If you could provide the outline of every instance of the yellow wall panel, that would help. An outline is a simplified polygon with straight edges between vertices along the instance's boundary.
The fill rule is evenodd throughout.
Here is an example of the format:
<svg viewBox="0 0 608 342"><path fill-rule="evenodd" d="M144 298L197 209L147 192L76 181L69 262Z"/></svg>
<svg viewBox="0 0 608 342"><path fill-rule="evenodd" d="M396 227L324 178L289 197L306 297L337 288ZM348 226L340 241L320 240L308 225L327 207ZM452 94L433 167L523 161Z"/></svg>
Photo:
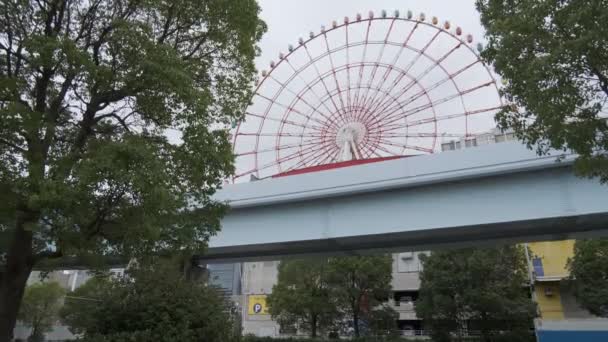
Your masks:
<svg viewBox="0 0 608 342"><path fill-rule="evenodd" d="M533 257L541 257L544 273L544 277L564 277L569 275L567 268L567 259L573 256L574 240L564 240L562 241L536 242L527 244Z"/></svg>
<svg viewBox="0 0 608 342"><path fill-rule="evenodd" d="M537 302L543 319L557 320L564 319L563 307L561 301L559 282L550 282L546 283L535 283L535 293Z"/></svg>

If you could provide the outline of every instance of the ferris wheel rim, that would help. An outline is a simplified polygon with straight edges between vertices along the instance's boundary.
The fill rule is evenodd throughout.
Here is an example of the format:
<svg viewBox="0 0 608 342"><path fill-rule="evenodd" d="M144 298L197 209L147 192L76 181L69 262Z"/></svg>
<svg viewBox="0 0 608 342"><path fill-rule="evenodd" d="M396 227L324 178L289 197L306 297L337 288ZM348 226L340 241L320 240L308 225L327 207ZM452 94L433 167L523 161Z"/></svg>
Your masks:
<svg viewBox="0 0 608 342"><path fill-rule="evenodd" d="M484 63L480 57L470 45L472 42L472 35L467 35L465 40L460 38L462 32L459 27L460 33L453 33L448 30L447 23L443 26L437 25L437 19L433 16L433 23L426 23L423 19L403 18L396 16L391 16L373 17L370 12L370 18L362 18L358 16L356 21L351 22L345 18L344 23L340 24L333 23L332 27L327 30L323 28L319 33L315 34L311 33L309 38L305 40L301 39L298 45L294 48L290 47L289 52L284 55L281 53L278 63L271 62L271 68L269 72L263 71L261 81L260 79L252 95L252 99L258 96L265 98L259 92L262 86L269 80L273 80L279 84L279 90L275 91L273 99L267 98L268 103L262 115L254 115L247 110L246 115L251 115L261 118L263 122L270 119L268 114L272 106L277 104L287 109L282 115L281 119L274 118L272 121L279 121L280 125L275 136L275 159L271 166L277 166L278 173L287 172L294 170L293 166L285 170L281 170L280 151L285 146L294 147L287 145L281 145L281 141L284 136L282 133L286 124L289 124L287 117L294 112L294 104L301 100L302 94L313 88L310 86L300 89L300 93L295 96L287 106L281 104L276 100L285 90L287 85L304 70L308 68L316 62L328 56L332 64L330 70L321 75L317 69L318 76L311 82L316 84L323 81L323 79L329 77L333 72L334 78L336 72L340 72L339 68L350 68L348 53L349 49L354 46L380 44L384 47L387 45L395 45L399 46L398 43L390 42L387 40L394 23L398 21L405 21L414 25L408 36L407 40L401 45L401 49L408 49L418 53L418 57L423 57L431 61L433 68L439 67L446 76L446 82L451 81L452 85L457 91L463 110L463 116L456 113L447 116L452 118L461 117L467 118L475 112L475 110L469 111L463 98L464 94L460 89L453 76L450 72L443 67L441 63L443 58L437 59L427 54L425 50L439 34L446 34L451 38L457 42L456 46L446 54L446 58L453 51L464 46L476 59L460 71L464 70L476 64L480 64L485 70L490 80L485 86L493 85L497 93L499 92L498 85L494 76L488 65ZM407 45L409 38L420 25L421 25L437 30L433 37L423 49L417 50L411 46ZM235 175L233 179L251 174L256 174L259 178L259 172L270 166L266 165L259 165L258 154L259 153L273 149L264 150L260 150L260 140L263 123L258 126L255 145L253 150L249 152L234 154L238 157L253 154L255 159L255 163L253 168L243 173ZM390 21L391 25L384 41L372 41L368 40L370 29L374 21ZM367 23L367 34L365 41L358 41L352 44L348 40L348 29L349 25L361 24ZM394 64L366 62L362 61L361 63L353 63L363 68L365 65L372 66L376 69L380 67L387 69L386 72L395 70L403 72L403 77L409 78L416 83L416 77L423 78L419 76L414 76L407 74L408 70L401 69ZM340 46L330 49L327 41L327 34L333 31L337 30L345 28L347 38L346 43ZM327 47L327 51L319 54L313 59L308 51L308 44L321 37L324 37ZM302 49L306 50L310 60L296 70L290 63L288 58ZM294 72L291 74L289 79L282 82L274 79L273 72L279 68L284 63L290 65ZM340 65L334 66L330 55L343 50L347 50L347 63ZM437 114L430 98L425 91L425 87L417 84L420 88L426 95L433 113L433 120L429 121L434 123L436 133L437 129ZM236 152L237 140L239 136L243 135L241 129L243 122L239 122L236 127L235 133L233 139L233 151ZM337 93L341 97L341 93L347 90L340 90L337 79L336 80L336 89L331 91ZM435 134L430 154L436 147L437 139L440 135ZM328 88L325 96L329 99L335 100ZM299 154L302 156L303 135L299 143L300 149ZM502 98L499 96L498 100L500 104L498 108L502 108L503 104ZM369 151L366 155L368 159L373 156L373 151ZM308 121L312 119L308 116L303 131L308 127ZM361 87L357 87L351 88L349 82L348 91L355 89L360 90ZM488 112L496 108L484 108L483 112ZM330 115L335 115L339 110L337 105L336 107L337 111L332 113L330 110ZM376 91L376 95L380 92L382 87L380 85ZM401 153L406 152L405 144ZM321 104L327 106L323 100ZM299 166L306 167L306 163ZM395 103L399 101L390 99ZM391 95L387 93L385 95L390 97ZM340 107L344 110L344 104ZM465 119L467 126L469 121ZM326 123L319 122L320 124L325 125ZM374 74L373 79L377 70L374 70ZM369 139L367 135L364 139ZM350 72L348 76L350 79Z"/></svg>

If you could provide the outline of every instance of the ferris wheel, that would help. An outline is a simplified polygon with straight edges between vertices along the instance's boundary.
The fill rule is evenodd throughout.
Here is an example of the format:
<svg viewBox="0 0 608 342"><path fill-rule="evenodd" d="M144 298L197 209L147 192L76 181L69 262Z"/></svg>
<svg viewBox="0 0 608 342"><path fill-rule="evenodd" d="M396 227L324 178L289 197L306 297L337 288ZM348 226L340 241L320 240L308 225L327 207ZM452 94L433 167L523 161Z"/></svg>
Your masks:
<svg viewBox="0 0 608 342"><path fill-rule="evenodd" d="M262 178L322 165L359 160L392 158L437 152L446 140L466 139L495 127L493 116L503 105L493 73L479 57L480 45L474 46L473 37L447 21L441 23L437 17L428 18L423 14L415 15L410 10L402 16L396 10L391 16L384 11L377 17L370 11L366 17L358 14L352 19L347 17L301 39L269 64L269 70L263 70L244 120L233 131L233 144L236 157L236 180L251 176Z"/></svg>

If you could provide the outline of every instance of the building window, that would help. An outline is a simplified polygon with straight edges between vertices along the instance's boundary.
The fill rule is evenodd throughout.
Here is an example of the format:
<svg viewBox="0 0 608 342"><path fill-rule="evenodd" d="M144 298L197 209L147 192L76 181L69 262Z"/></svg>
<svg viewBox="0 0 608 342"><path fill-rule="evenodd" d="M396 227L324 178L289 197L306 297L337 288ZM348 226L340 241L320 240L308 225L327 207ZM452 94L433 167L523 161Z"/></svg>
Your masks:
<svg viewBox="0 0 608 342"><path fill-rule="evenodd" d="M468 147L466 148L477 146L477 140L474 138L470 139L466 139L465 142L465 147Z"/></svg>
<svg viewBox="0 0 608 342"><path fill-rule="evenodd" d="M544 275L544 271L542 261L542 259L538 257L536 257L532 259L532 263L535 275L538 277L543 277Z"/></svg>
<svg viewBox="0 0 608 342"><path fill-rule="evenodd" d="M502 134L498 135L495 135L495 139L496 143L504 142L506 138L506 136Z"/></svg>
<svg viewBox="0 0 608 342"><path fill-rule="evenodd" d="M447 151L454 150L454 142L450 142L448 143L444 143L441 145L442 151Z"/></svg>

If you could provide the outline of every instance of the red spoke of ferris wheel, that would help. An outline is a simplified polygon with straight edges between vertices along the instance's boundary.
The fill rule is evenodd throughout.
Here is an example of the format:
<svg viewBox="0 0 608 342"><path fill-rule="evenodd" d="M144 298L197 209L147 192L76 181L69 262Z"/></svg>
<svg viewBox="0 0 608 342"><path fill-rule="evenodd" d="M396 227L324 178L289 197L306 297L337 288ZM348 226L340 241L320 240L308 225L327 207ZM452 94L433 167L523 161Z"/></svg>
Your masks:
<svg viewBox="0 0 608 342"><path fill-rule="evenodd" d="M385 126L387 125L386 120L387 120L383 114L383 113L374 112L372 116L372 120L365 123L370 127L372 127L378 131L385 131ZM395 112L394 117L399 118L395 121L398 121L404 119L409 115L406 111L407 104L401 101L397 101L393 103L395 103L395 107L398 108L396 114ZM432 101L429 95L425 91L424 95L426 96L428 102L426 103L431 103ZM430 106L434 117L436 114L434 110L434 107ZM386 95L392 97L394 95ZM393 123L394 121L389 122ZM382 115L382 117L379 116Z"/></svg>
<svg viewBox="0 0 608 342"><path fill-rule="evenodd" d="M438 59L430 58L429 56L425 55L428 59L432 61L432 64L428 67L421 73L417 76L411 79L398 93L398 97L405 95L413 86L417 84L435 68L439 67L445 71L446 70L441 67L441 63L446 59L454 52L461 47L463 43L459 42L458 44L451 49ZM377 101L371 104L372 110L382 112L386 110L387 105L385 101ZM445 79L445 82L452 80L461 72L457 72L452 75L448 75ZM425 89L426 93L433 89L435 89L430 87ZM423 91L417 93L422 96ZM440 83L443 84L444 82Z"/></svg>
<svg viewBox="0 0 608 342"><path fill-rule="evenodd" d="M415 25L413 27L410 31L404 42L401 44L398 52L393 59L389 65L389 68L387 68L382 78L382 84L381 82L380 87L381 89L391 72L407 46L411 38L418 27L420 22L416 21ZM387 41L387 39L386 38L385 41L385 45Z"/></svg>
<svg viewBox="0 0 608 342"><path fill-rule="evenodd" d="M451 81L454 87L459 91L460 90L454 79L459 75L472 67L481 61L479 59L469 64L452 74L450 74L439 64L434 64L434 66L438 66L445 72L447 76L428 87L423 88L418 92L403 101L406 105L414 102L424 95L428 97L428 93L442 85L446 83ZM386 113L383 117L384 118L391 114L394 107L392 108L389 107L390 104L386 104L379 111ZM399 93L403 95L412 87L408 87Z"/></svg>
<svg viewBox="0 0 608 342"><path fill-rule="evenodd" d="M383 138L434 138L445 137L460 138L464 138L468 136L467 134L442 133L387 133L384 132L377 134L377 135Z"/></svg>
<svg viewBox="0 0 608 342"><path fill-rule="evenodd" d="M401 102L396 99L397 98L389 93L388 94L388 90L384 90L373 87L371 90L378 91L385 93L385 97L389 98L391 102L397 104ZM401 73L405 73L405 71L397 67L393 67L393 71ZM378 118L381 113L376 113L370 112L369 115L374 118ZM363 63L364 66L369 66L373 65L372 61L367 63ZM390 66L380 62L380 66L387 68ZM326 96L319 100L323 103L326 102ZM342 66L337 68L337 70L341 70L349 66ZM329 95L331 95L337 91L333 90ZM372 126L379 126L377 123ZM361 88L367 88L362 85ZM422 85L419 85L420 88L423 88ZM329 76L327 72L325 76ZM315 84L319 82L317 79ZM357 90L359 89L355 88ZM429 100L430 103L430 97Z"/></svg>
<svg viewBox="0 0 608 342"><path fill-rule="evenodd" d="M313 110L313 111L318 113L323 117L329 120L329 117L324 113L320 112L317 106L313 106L307 101L299 94L292 90L285 84L279 81L271 75L268 75L269 78L274 81L278 84L284 89L296 96L297 99L306 105ZM290 105L289 108L291 108L295 107L295 105ZM307 87L306 87L307 89L313 91ZM332 122L332 124L336 124L334 123ZM338 127L337 124L336 127Z"/></svg>
<svg viewBox="0 0 608 342"><path fill-rule="evenodd" d="M402 100L396 101L392 100L398 98L398 96L390 94L390 89L385 90L378 88L372 88L375 90L384 94L382 98L386 98L388 103L397 105L403 102ZM379 111L369 110L370 114L375 120L371 122L376 126L381 122L381 117L384 113ZM402 75L406 75L405 70L392 66L392 69L396 72L400 73ZM416 79L412 81L419 86L422 90L424 92L424 88L421 84L420 85ZM382 66L388 69L391 65L382 64ZM428 98L430 103L430 97L424 93Z"/></svg>
<svg viewBox="0 0 608 342"><path fill-rule="evenodd" d="M301 155L302 159L296 164L289 168L289 170L301 168L309 163L314 163L311 165L314 165L320 161L328 160L334 154L337 149L336 145L326 140L321 142L318 149L314 150L309 147L309 151L303 149L303 153Z"/></svg>
<svg viewBox="0 0 608 342"><path fill-rule="evenodd" d="M320 72L310 53L307 46L304 44L303 46L306 53L316 72L319 79L320 79L324 89L325 89L326 93L329 94L329 90L324 80L321 76ZM340 109L335 102L333 98L331 98L331 101L334 106L336 110L336 111L340 113Z"/></svg>
<svg viewBox="0 0 608 342"><path fill-rule="evenodd" d="M425 55L425 51L432 42L441 31L440 29L437 33L427 45L422 50L418 51L408 46L410 40L416 30L418 26L419 22L416 22L415 26L410 31L404 42L400 44L400 48L398 52L381 79L380 88L384 85L385 81L387 80L391 70L394 68L398 59L406 47L410 49L414 50L419 53L404 70L399 79L404 78L416 62L420 57L421 55ZM373 103L378 95L377 92L374 97L366 98L362 105L366 108L371 108L371 103ZM384 41L383 47L389 43L387 37L387 36ZM380 99L387 99L381 96ZM369 110L373 112L373 108ZM394 85L398 84L398 80L395 84ZM395 86L392 86L391 89Z"/></svg>
<svg viewBox="0 0 608 342"><path fill-rule="evenodd" d="M379 145L375 148L378 150L382 151L386 153L390 156L400 156L402 155L398 152L395 152L391 151L380 145Z"/></svg>
<svg viewBox="0 0 608 342"><path fill-rule="evenodd" d="M340 121L345 124L347 122L344 116L337 112L333 112L329 117L324 115L325 114L320 113L329 123L324 125L326 131L333 129L338 131ZM313 86L323 81L325 77L331 77L331 71L328 71L312 82L307 84L305 88L298 94L295 95L298 100L303 99L304 91L313 91ZM326 96L321 97L315 94L320 103L327 108L325 104L328 99L333 101L333 94L339 90L336 89L328 92ZM346 67L344 67L340 67L335 69L337 72ZM337 115L336 119L333 118ZM296 105L294 104L292 107Z"/></svg>
<svg viewBox="0 0 608 342"><path fill-rule="evenodd" d="M277 133L246 133L240 132L236 134L239 136L249 136L270 137L275 137L279 136L284 137L293 137L300 138L304 137L309 138L321 138L327 136L323 134L315 134L293 133L285 133L281 132Z"/></svg>
<svg viewBox="0 0 608 342"><path fill-rule="evenodd" d="M433 149L416 146L412 145L402 144L397 144L385 139L378 139L380 140L380 144L385 145L387 145L401 148L410 149L422 152L429 153L434 153Z"/></svg>
<svg viewBox="0 0 608 342"><path fill-rule="evenodd" d="M282 157L276 159L259 167L256 171L260 171L265 170L272 167L277 167L280 171L280 164L291 160L299 157L303 157L309 153L313 153L309 150L306 151L308 152L302 152L302 150L298 150L296 151L288 154ZM317 149L321 149L318 146Z"/></svg>
<svg viewBox="0 0 608 342"><path fill-rule="evenodd" d="M391 89L395 87L407 74L415 64L422 56L426 56L427 58L432 59L425 54L426 51L439 35L440 33L444 31L438 30L422 49L418 50L418 51L415 57L408 63L404 73L394 80L392 84L389 88Z"/></svg>
<svg viewBox="0 0 608 342"><path fill-rule="evenodd" d="M425 110L450 101L456 98L461 98L465 95L471 93L488 86L494 84L493 80L471 88L466 90L460 91L454 94L437 100L430 103L419 106L414 108L410 110L405 111L407 117L423 111ZM401 119L399 118L391 120L385 121L386 124L389 124L395 121ZM395 112L402 108L396 108L394 112Z"/></svg>
<svg viewBox="0 0 608 342"><path fill-rule="evenodd" d="M405 128L413 127L434 122L449 120L478 114L485 113L493 111L502 109L504 107L502 106L497 106L486 108L458 113L447 115L442 116L434 118L420 119L421 120L412 121L404 125Z"/></svg>
<svg viewBox="0 0 608 342"><path fill-rule="evenodd" d="M321 127L311 125L309 126L289 120L273 118L274 117L264 117L263 115L247 112L246 111L246 115L256 117L265 120L281 123L285 123L294 126L301 127L305 129L310 128L317 131L321 131L324 129Z"/></svg>
<svg viewBox="0 0 608 342"><path fill-rule="evenodd" d="M306 167L308 165L314 166L319 165L332 161L333 157L339 153L338 149L333 149L330 147L324 150L325 153L311 154L305 158L301 160L296 164L289 168L288 170L295 170Z"/></svg>
<svg viewBox="0 0 608 342"><path fill-rule="evenodd" d="M374 155L378 157L382 157L382 155L381 155L376 151L378 146L380 146L380 140L379 136L376 136L366 135L364 140L362 144L362 155L365 155L367 159L373 155Z"/></svg>
<svg viewBox="0 0 608 342"><path fill-rule="evenodd" d="M339 153L339 151L335 145L327 142L323 144L322 148L318 149L312 153L309 153L306 158L302 158L298 163L290 167L287 171L296 170L307 166L308 165L320 165L328 161L336 160L336 157ZM321 150L326 153L313 153Z"/></svg>
<svg viewBox="0 0 608 342"><path fill-rule="evenodd" d="M287 109L288 111L293 112L313 121L314 121L322 125L325 125L325 123L317 119L312 117L311 115L307 115L301 112L290 106L284 104L275 100L269 98L265 96L260 94L255 94L258 96L269 101L274 104Z"/></svg>
<svg viewBox="0 0 608 342"><path fill-rule="evenodd" d="M330 93L324 97L320 99L321 103L323 103L327 101L330 95L331 96L335 96L339 90L335 89L331 91L330 92ZM398 100L392 96L390 94L386 93L387 96L393 100L391 101L398 104ZM337 68L337 70L342 70L347 68L349 66L342 66ZM379 91L383 91L379 89L374 88L371 90ZM401 72L401 70L397 68L394 69L400 72ZM345 92L342 88L339 92ZM315 80L316 83L320 82L319 80ZM377 115L372 113L373 117ZM327 118L328 120L332 120L331 118ZM383 68L384 67L386 65L382 64ZM363 85L360 87L365 88ZM353 88L353 89L358 90L357 88ZM343 123L347 123L345 122L343 121ZM335 125L334 128L336 128Z"/></svg>
<svg viewBox="0 0 608 342"><path fill-rule="evenodd" d="M481 114L502 109L504 106L495 106L492 107L452 114L440 116L441 117L434 117L412 121L405 123L396 123L383 126L383 132L389 132L393 131L422 125L432 123L469 116L477 114Z"/></svg>
<svg viewBox="0 0 608 342"><path fill-rule="evenodd" d="M382 44L380 51L376 59L376 63L374 65L372 69L371 76L368 85L371 86L376 76L378 69L379 64L384 54L387 44L386 44L394 26L396 19L397 18L393 18L384 39L384 44ZM369 88L363 97L364 101L362 102L365 103L365 99L367 98L369 93ZM355 120L360 120L361 113L357 113L355 116Z"/></svg>
<svg viewBox="0 0 608 342"><path fill-rule="evenodd" d="M351 98L351 86L350 69L348 66L346 70L347 74L347 106L348 112L351 112L353 108L352 106L353 106ZM347 48L345 49L346 55L346 65L350 65L350 49L348 48L349 44L349 25L345 23L345 40Z"/></svg>
<svg viewBox="0 0 608 342"><path fill-rule="evenodd" d="M275 146L268 148L255 150L236 154L236 157L240 157L245 156L256 154L261 154L269 152L274 152L278 150L286 150L294 148L316 144L316 142L310 142L306 144L299 144L301 143L294 144Z"/></svg>
<svg viewBox="0 0 608 342"><path fill-rule="evenodd" d="M383 156L377 152L377 150L376 146L372 145L365 145L364 148L363 153L365 154L365 158L370 158L373 156L380 158L384 157Z"/></svg>
<svg viewBox="0 0 608 342"><path fill-rule="evenodd" d="M466 90L457 92L453 94L426 104L404 111L405 116L398 115L394 115L398 111L403 109L408 103L403 104L401 107L396 108L390 112L386 114L382 122L387 125L403 119L404 117L408 117L421 112L427 109L435 107L437 105L445 103L462 96L483 88L492 84L493 84L493 80Z"/></svg>
<svg viewBox="0 0 608 342"><path fill-rule="evenodd" d="M314 155L319 152L324 151L328 149L327 143L322 142L315 148L310 148L302 149L290 154L277 159L274 161L260 168L260 170L277 165L281 170L280 164L294 159L300 157L302 161L307 156Z"/></svg>
<svg viewBox="0 0 608 342"><path fill-rule="evenodd" d="M387 92L380 89L378 89L374 87L373 86L371 90L377 91L381 91L386 92L386 96L388 96L392 101L394 103L398 104L399 102L399 100ZM337 91L338 90L333 90L335 91L332 91L331 95L334 95ZM373 117L375 117L375 114L373 113L369 114ZM366 85L364 86L362 86L362 88L366 88L368 86ZM374 127L379 127L378 125L374 125ZM365 119L363 118L362 118L361 121L367 121L362 119ZM344 90L341 91L344 92Z"/></svg>
<svg viewBox="0 0 608 342"><path fill-rule="evenodd" d="M363 45L364 45L362 55L359 71L357 86L357 91L354 98L354 104L356 108L360 108L359 105L359 101L360 89L363 77L364 63L366 59L368 45L369 39L369 35L372 22L371 20L370 20L367 27L365 39Z"/></svg>
<svg viewBox="0 0 608 342"><path fill-rule="evenodd" d="M333 77L335 82L336 88L338 91L338 96L341 106L342 111L343 109L345 116L346 114L346 109L345 103L341 95L339 82L338 81L336 74L336 69L334 64L332 55L327 38L327 36L325 32L323 32L323 35L327 52L328 57L329 57L331 69L331 73Z"/></svg>
<svg viewBox="0 0 608 342"><path fill-rule="evenodd" d="M325 108L328 112L328 113L332 113L333 111L322 101L321 100L321 96L317 94L315 90L310 86L309 82L304 79L300 74L301 71L297 70L286 57L285 59L287 65L291 68L294 73L303 83L307 85L307 89L314 95ZM315 111L320 113L321 114L318 110L317 108ZM321 116L325 117L325 114Z"/></svg>

